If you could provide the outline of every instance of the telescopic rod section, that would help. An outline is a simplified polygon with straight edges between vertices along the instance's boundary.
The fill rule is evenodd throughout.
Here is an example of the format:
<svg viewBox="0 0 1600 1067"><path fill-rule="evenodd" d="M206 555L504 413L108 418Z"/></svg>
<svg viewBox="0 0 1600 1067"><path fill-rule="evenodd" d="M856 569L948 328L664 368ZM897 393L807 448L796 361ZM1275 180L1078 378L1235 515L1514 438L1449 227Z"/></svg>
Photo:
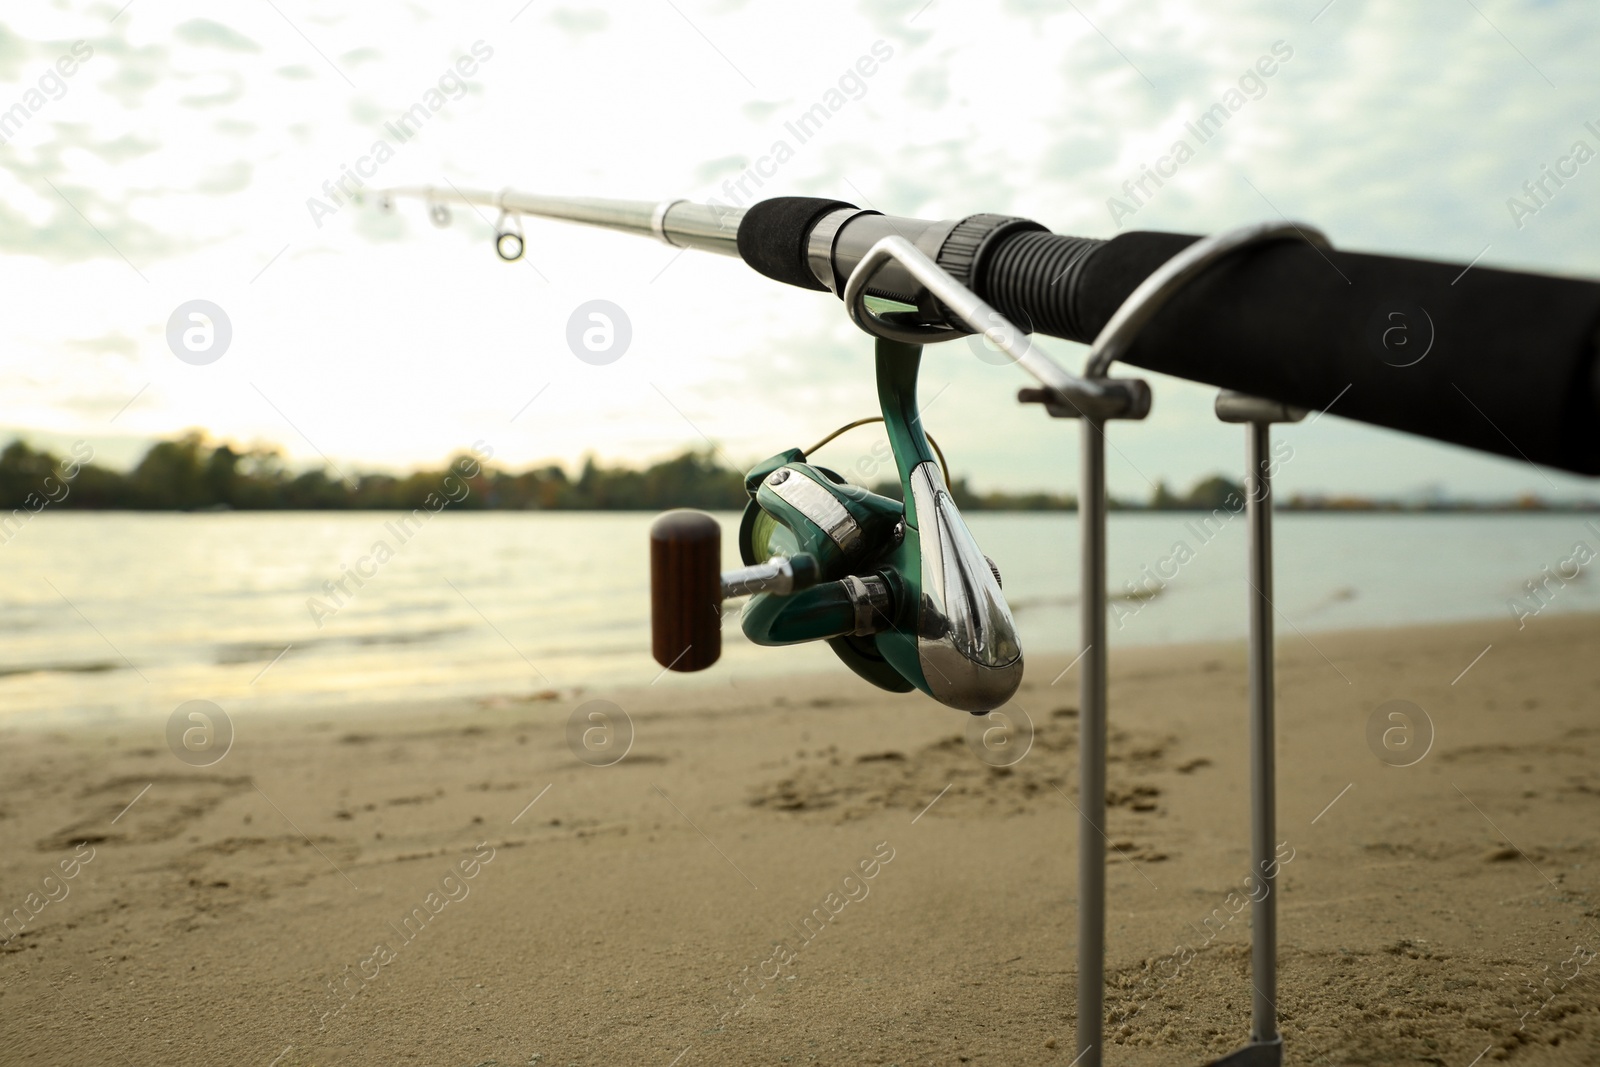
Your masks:
<svg viewBox="0 0 1600 1067"><path fill-rule="evenodd" d="M1329 249L1307 240L1285 240L1250 249L1184 287L1142 330L1120 362L1286 404L1316 410L1471 448L1589 475L1600 473L1600 282ZM739 256L755 270L787 284L841 295L859 263L883 237L902 236L972 293L1025 330L1074 341L1091 342L1140 284L1199 237L1131 231L1106 240L1052 234L1032 220L991 213L939 222L888 216L835 200L782 196L739 209L678 199L654 202L466 191L453 188L393 189L376 195L385 206L396 196L419 196L440 210L454 203L653 236L673 246ZM905 268L893 262L874 274L867 295L912 305L920 322L962 337L971 329Z"/></svg>

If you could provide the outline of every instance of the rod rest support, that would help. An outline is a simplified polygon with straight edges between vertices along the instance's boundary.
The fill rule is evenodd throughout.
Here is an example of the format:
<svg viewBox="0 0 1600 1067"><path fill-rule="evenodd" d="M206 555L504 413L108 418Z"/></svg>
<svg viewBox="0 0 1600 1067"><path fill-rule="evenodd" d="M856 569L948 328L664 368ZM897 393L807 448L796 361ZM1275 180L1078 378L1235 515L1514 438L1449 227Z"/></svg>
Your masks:
<svg viewBox="0 0 1600 1067"><path fill-rule="evenodd" d="M1218 395L1214 403L1215 416L1222 422L1232 424L1259 424L1263 425L1297 423L1306 417L1308 410L1228 390L1222 390Z"/></svg>

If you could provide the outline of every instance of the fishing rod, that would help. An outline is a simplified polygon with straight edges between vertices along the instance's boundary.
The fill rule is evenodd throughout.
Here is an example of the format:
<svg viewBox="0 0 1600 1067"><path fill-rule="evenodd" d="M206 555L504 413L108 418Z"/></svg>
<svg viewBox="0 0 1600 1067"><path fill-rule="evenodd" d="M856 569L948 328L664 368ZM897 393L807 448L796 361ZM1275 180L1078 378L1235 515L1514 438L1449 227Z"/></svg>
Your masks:
<svg viewBox="0 0 1600 1067"><path fill-rule="evenodd" d="M1188 280L1115 358L1135 366L1314 411L1334 407L1347 418L1581 474L1600 474L1600 362L1600 283L1521 271L1333 250L1305 225L1287 239L1256 243ZM760 273L785 284L843 296L847 280L879 240L899 235L1018 329L1085 343L1092 341L1142 283L1200 237L1134 230L1106 240L1055 234L1029 219L990 213L937 221L891 216L836 200L780 196L741 209L686 200L636 201L413 187L378 194L385 205L404 195L426 199L438 222L452 204L498 209L497 248L507 260L523 254L519 216L555 219L653 237L670 245L739 257ZM872 276L865 294L903 307L876 316L871 333L923 345L976 332L901 262L889 261ZM1024 368L1054 387L1037 360L1022 359Z"/></svg>
<svg viewBox="0 0 1600 1067"><path fill-rule="evenodd" d="M651 528L652 654L667 671L702 671L720 657L723 601L748 596L740 626L760 646L824 640L850 669L882 690L922 692L947 706L994 718L1022 684L1023 654L996 564L983 555L954 503L940 453L921 425L915 389L924 344L980 333L1041 383L1018 397L1079 423L1080 608L1078 749L1077 1060L1084 1067L1100 1067L1104 1045L1107 742L1106 433L1115 420L1143 420L1151 408L1147 383L1108 373L1117 361L1220 387L1216 417L1245 428L1248 555L1252 1030L1247 1045L1212 1062L1219 1067L1280 1067L1284 1042L1277 1026L1277 873L1275 719L1271 428L1335 406L1345 417L1580 473L1600 473L1597 359L1600 283L1335 250L1316 228L1287 221L1247 226L1205 237L1132 231L1107 240L1053 234L1028 219L987 213L938 222L889 216L834 200L782 196L741 209L681 200L646 202L461 191L391 189L379 203L407 194L425 199L436 224L448 224L450 204L499 210L495 249L507 261L523 256L520 215L558 219L653 237L673 246L734 255L773 280L839 296L855 324L874 337L879 404L901 483L899 501L853 485L809 456L839 433L762 460L744 477L748 502L737 534L743 569L720 574L721 530L712 516L680 509L659 517ZM1032 332L1091 344L1082 375L1074 375L1027 340Z"/></svg>

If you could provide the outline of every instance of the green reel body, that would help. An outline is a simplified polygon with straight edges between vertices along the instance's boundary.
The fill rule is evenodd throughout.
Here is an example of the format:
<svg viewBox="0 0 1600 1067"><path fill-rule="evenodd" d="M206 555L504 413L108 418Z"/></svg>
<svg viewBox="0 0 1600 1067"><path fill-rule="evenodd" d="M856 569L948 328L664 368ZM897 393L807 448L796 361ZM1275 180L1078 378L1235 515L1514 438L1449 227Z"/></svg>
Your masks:
<svg viewBox="0 0 1600 1067"><path fill-rule="evenodd" d="M876 635L858 633L860 608L846 577L872 578L887 584L898 580L884 547L901 542L902 503L850 484L828 469L808 464L799 449L790 449L759 464L747 474L747 490L751 495L738 532L741 557L746 564L755 564L775 556L811 555L819 565L819 584L788 595L759 593L744 607L741 628L754 643L772 646L824 639L849 668L872 684L896 692L908 692L915 686L889 665L877 647ZM825 494L856 526L852 534L820 494ZM890 592L887 607L904 598L903 589Z"/></svg>
<svg viewBox="0 0 1600 1067"><path fill-rule="evenodd" d="M901 481L903 503L853 485L826 468L809 463L801 449L785 450L750 469L745 480L750 499L741 522L738 545L745 564L754 565L776 557L811 556L818 565L817 584L788 594L759 592L747 603L740 622L746 635L758 645L781 645L824 639L850 669L881 688L904 693L915 688L950 706L980 714L1003 704L1021 683L1022 658L1013 623L993 571L960 518L921 425L915 402L921 347L879 339L876 358L880 405Z"/></svg>

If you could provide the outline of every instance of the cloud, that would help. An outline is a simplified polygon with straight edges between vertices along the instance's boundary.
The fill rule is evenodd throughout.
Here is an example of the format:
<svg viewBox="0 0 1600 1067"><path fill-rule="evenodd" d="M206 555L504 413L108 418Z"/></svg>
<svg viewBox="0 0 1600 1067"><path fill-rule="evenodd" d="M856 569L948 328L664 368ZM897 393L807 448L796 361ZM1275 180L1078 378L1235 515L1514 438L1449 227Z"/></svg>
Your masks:
<svg viewBox="0 0 1600 1067"><path fill-rule="evenodd" d="M741 105L741 112L751 122L760 124L765 123L777 112L793 103L792 99L782 101L750 101Z"/></svg>
<svg viewBox="0 0 1600 1067"><path fill-rule="evenodd" d="M742 155L730 155L702 162L694 171L695 181L700 184L714 184L723 178L741 173L749 164L748 158Z"/></svg>
<svg viewBox="0 0 1600 1067"><path fill-rule="evenodd" d="M247 161L239 160L212 170L202 177L194 186L194 192L212 195L226 195L242 191L249 186L253 168Z"/></svg>
<svg viewBox="0 0 1600 1067"><path fill-rule="evenodd" d="M364 96L353 99L349 105L349 112L352 118L358 125L370 127L378 124L389 117L389 112L383 107L369 98Z"/></svg>
<svg viewBox="0 0 1600 1067"><path fill-rule="evenodd" d="M138 356L140 346L133 338L120 331L112 331L97 337L89 338L68 338L63 342L69 349L96 354L108 353L131 358Z"/></svg>
<svg viewBox="0 0 1600 1067"><path fill-rule="evenodd" d="M124 163L159 151L161 146L159 142L144 139L135 134L130 133L106 142L93 142L90 137L91 131L89 127L69 127L65 124L57 124L57 129L64 142L80 146L109 163L116 164ZM70 129L75 130L79 136L70 137L65 134Z"/></svg>
<svg viewBox="0 0 1600 1067"><path fill-rule="evenodd" d="M340 65L354 68L366 63L376 62L382 59L382 53L372 47L361 47L343 53L338 57Z"/></svg>
<svg viewBox="0 0 1600 1067"><path fill-rule="evenodd" d="M904 94L906 98L916 105L932 110L944 107L948 101L950 93L948 68L942 64L938 66L923 67L916 70L907 82Z"/></svg>
<svg viewBox="0 0 1600 1067"><path fill-rule="evenodd" d="M246 86L244 78L236 70L213 71L204 77L210 80L219 80L226 83L217 87L215 91L192 94L180 98L178 102L182 106L197 109L202 109L232 104L237 102L244 96Z"/></svg>
<svg viewBox="0 0 1600 1067"><path fill-rule="evenodd" d="M193 241L174 238L170 233L135 216L136 201L160 197L166 190L147 190L117 198L75 176L64 158L82 151L115 166L155 153L159 146L129 133L110 141L95 141L92 125L79 123L54 123L54 137L26 153L18 151L7 153L4 169L15 185L0 203L0 251L29 255L60 263L122 257L141 268L154 259L194 247Z"/></svg>
<svg viewBox="0 0 1600 1067"><path fill-rule="evenodd" d="M609 16L603 9L585 9L581 10L563 7L553 10L547 20L560 29L575 36L584 36L605 30L610 24Z"/></svg>
<svg viewBox="0 0 1600 1067"><path fill-rule="evenodd" d="M382 243L393 243L417 238L417 233L398 211L386 212L365 206L358 210L353 220L353 227L356 235L365 240Z"/></svg>
<svg viewBox="0 0 1600 1067"><path fill-rule="evenodd" d="M261 48L256 42L225 25L203 18L196 18L181 24L174 30L174 34L180 41L197 46L207 46L235 52L248 53L260 52Z"/></svg>
<svg viewBox="0 0 1600 1067"><path fill-rule="evenodd" d="M0 252L26 254L59 263L70 263L124 257L137 269L148 265L156 256L172 252L177 247L162 231L129 218L117 205L108 205L90 189L64 185L45 223L37 224L8 205L0 204Z"/></svg>
<svg viewBox="0 0 1600 1067"><path fill-rule="evenodd" d="M92 42L97 54L86 69L92 74L109 64L112 68L112 74L96 83L96 87L130 109L140 107L147 93L161 83L169 72L170 53L167 48L154 44L136 48L122 38L114 36Z"/></svg>
<svg viewBox="0 0 1600 1067"><path fill-rule="evenodd" d="M0 23L0 81L11 82L19 79L24 65L29 58L31 53L27 42L4 25Z"/></svg>
<svg viewBox="0 0 1600 1067"><path fill-rule="evenodd" d="M867 0L863 0L859 9L879 34L892 37L898 42L914 47L928 41L937 31L931 26L929 16L937 14L939 6L954 7L960 0Z"/></svg>
<svg viewBox="0 0 1600 1067"><path fill-rule="evenodd" d="M1072 11L1073 7L1067 0L1005 0L1005 8L1009 11L1025 16L1039 16L1059 14Z"/></svg>

